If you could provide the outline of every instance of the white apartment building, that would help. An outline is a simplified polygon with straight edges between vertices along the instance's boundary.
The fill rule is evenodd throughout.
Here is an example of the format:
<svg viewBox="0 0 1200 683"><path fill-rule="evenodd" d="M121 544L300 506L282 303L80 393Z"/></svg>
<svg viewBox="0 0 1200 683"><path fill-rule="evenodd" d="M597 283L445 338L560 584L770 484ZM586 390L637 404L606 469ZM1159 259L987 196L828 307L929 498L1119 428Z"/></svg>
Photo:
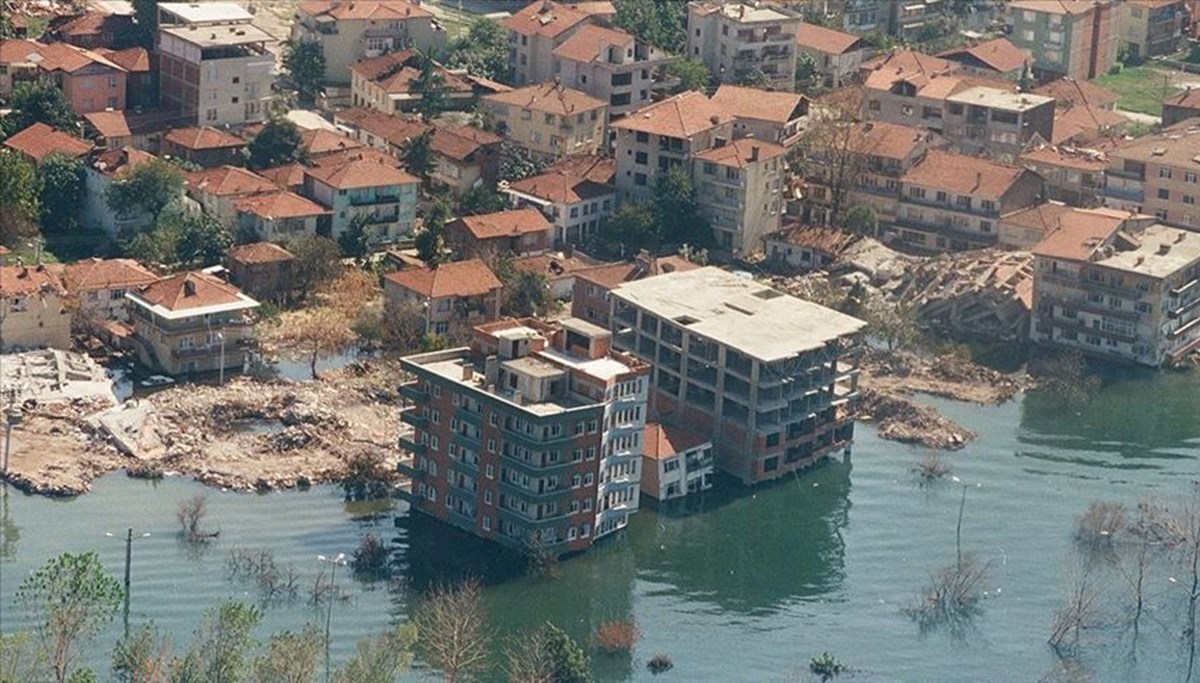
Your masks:
<svg viewBox="0 0 1200 683"><path fill-rule="evenodd" d="M688 56L703 62L720 81L730 83L742 83L764 77L774 89L790 91L794 89L797 51L797 35L803 18L784 7L720 0L701 0L689 3L687 24Z"/></svg>
<svg viewBox="0 0 1200 683"><path fill-rule="evenodd" d="M782 187L787 165L785 147L751 138L744 138L694 155L692 162L692 177L701 208L709 220L719 248L736 254L750 254L763 248L766 236L779 230L783 211Z"/></svg>
<svg viewBox="0 0 1200 683"><path fill-rule="evenodd" d="M652 88L657 70L672 60L671 56L654 46L639 40L624 31L595 25L585 25L553 51L554 72L560 83L588 94L609 104L610 117L620 117L650 102Z"/></svg>

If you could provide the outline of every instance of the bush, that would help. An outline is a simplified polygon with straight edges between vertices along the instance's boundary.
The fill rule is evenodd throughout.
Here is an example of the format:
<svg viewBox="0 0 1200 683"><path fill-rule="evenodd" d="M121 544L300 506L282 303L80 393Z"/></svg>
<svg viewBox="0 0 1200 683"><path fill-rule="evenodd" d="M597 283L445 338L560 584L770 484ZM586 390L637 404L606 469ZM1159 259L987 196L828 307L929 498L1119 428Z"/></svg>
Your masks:
<svg viewBox="0 0 1200 683"><path fill-rule="evenodd" d="M596 647L611 655L630 652L641 637L642 632L633 619L608 621L601 623L592 637Z"/></svg>
<svg viewBox="0 0 1200 683"><path fill-rule="evenodd" d="M952 469L951 465L940 454L927 454L920 459L917 464L915 470L923 483L932 482L943 478L951 473Z"/></svg>
<svg viewBox="0 0 1200 683"><path fill-rule="evenodd" d="M216 533L206 531L201 528L201 524L207 512L207 497L203 494L198 494L180 503L177 512L177 518L181 527L181 534L188 543L204 543L216 536Z"/></svg>
<svg viewBox="0 0 1200 683"><path fill-rule="evenodd" d="M664 653L656 653L647 663L647 669L654 675L665 672L673 668L673 663L670 657Z"/></svg>
<svg viewBox="0 0 1200 683"><path fill-rule="evenodd" d="M387 545L380 537L373 534L368 534L361 539L359 547L354 551L351 566L356 576L373 579L386 579L390 574L390 558L391 552Z"/></svg>
<svg viewBox="0 0 1200 683"><path fill-rule="evenodd" d="M341 481L346 501L372 500L387 497L394 474L386 467L382 454L369 450L361 450L351 455L347 462L345 475Z"/></svg>
<svg viewBox="0 0 1200 683"><path fill-rule="evenodd" d="M823 654L812 658L809 667L811 672L820 677L822 681L827 681L847 671L847 667L841 663L828 652L824 652Z"/></svg>
<svg viewBox="0 0 1200 683"><path fill-rule="evenodd" d="M1086 548L1096 549L1111 547L1114 536L1124 529L1126 512L1124 505L1119 503L1105 502L1092 502L1086 511L1078 518L1075 534L1075 541Z"/></svg>

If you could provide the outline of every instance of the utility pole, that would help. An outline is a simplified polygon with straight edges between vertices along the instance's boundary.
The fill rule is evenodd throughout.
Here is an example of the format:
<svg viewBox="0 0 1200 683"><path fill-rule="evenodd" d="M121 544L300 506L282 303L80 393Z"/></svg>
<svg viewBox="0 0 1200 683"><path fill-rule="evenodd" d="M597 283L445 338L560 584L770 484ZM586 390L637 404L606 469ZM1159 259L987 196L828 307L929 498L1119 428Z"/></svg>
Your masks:
<svg viewBox="0 0 1200 683"><path fill-rule="evenodd" d="M326 683L329 683L331 676L330 653L331 631L331 619L336 590L336 567L345 563L345 556L342 552L335 557L317 556L318 561L332 565L329 592L329 602L327 610L325 629L325 674Z"/></svg>
<svg viewBox="0 0 1200 683"><path fill-rule="evenodd" d="M128 638L129 630L130 598L131 594L131 566L132 544L134 540L133 528L129 527L125 539L124 587L124 607L123 611L124 633ZM141 534L138 538L141 539L151 536L149 532ZM110 538L115 538L115 535L111 533L104 534Z"/></svg>

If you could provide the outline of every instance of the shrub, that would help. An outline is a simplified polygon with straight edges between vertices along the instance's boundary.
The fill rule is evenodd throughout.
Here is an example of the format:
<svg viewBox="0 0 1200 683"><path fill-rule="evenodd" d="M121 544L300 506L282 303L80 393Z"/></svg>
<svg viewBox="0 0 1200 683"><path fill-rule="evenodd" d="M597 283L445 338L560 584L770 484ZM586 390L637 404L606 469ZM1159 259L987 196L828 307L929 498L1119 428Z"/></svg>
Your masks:
<svg viewBox="0 0 1200 683"><path fill-rule="evenodd" d="M809 667L812 673L820 677L822 681L827 681L847 671L847 667L841 663L828 652L824 652L823 654L812 658Z"/></svg>
<svg viewBox="0 0 1200 683"><path fill-rule="evenodd" d="M390 573L390 556L391 552L387 545L380 537L373 534L368 534L361 539L359 547L354 551L351 566L356 576L374 579L386 579Z"/></svg>
<svg viewBox="0 0 1200 683"><path fill-rule="evenodd" d="M633 619L607 621L600 624L593 637L596 647L610 654L626 653L630 652L641 637L642 632Z"/></svg>
<svg viewBox="0 0 1200 683"><path fill-rule="evenodd" d="M665 672L673 668L673 663L669 655L662 653L656 653L647 663L647 669L654 675Z"/></svg>
<svg viewBox="0 0 1200 683"><path fill-rule="evenodd" d="M1124 504L1100 501L1091 503L1086 511L1078 518L1075 533L1075 541L1083 546L1093 549L1111 547L1115 535L1124 529L1126 512Z"/></svg>
<svg viewBox="0 0 1200 683"><path fill-rule="evenodd" d="M201 524L207 513L207 497L203 494L198 494L182 502L177 509L177 518L181 527L181 534L188 543L204 543L217 535L202 529Z"/></svg>
<svg viewBox="0 0 1200 683"><path fill-rule="evenodd" d="M951 473L952 469L951 464L938 454L927 454L919 460L915 469L918 475L923 482L932 482L943 478Z"/></svg>

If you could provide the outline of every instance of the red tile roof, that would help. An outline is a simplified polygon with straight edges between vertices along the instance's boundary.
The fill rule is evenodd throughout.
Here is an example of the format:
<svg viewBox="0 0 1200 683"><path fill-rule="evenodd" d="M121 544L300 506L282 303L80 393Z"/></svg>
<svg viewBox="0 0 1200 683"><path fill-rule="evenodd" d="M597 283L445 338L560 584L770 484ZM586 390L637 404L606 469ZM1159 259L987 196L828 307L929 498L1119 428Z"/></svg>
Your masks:
<svg viewBox="0 0 1200 683"><path fill-rule="evenodd" d="M979 43L974 45L957 48L940 53L939 57L953 61L968 57L972 58L988 68L1001 73L1008 73L1020 70L1027 64L1032 64L1033 56L1030 51L1017 46L1005 38L996 39Z"/></svg>
<svg viewBox="0 0 1200 683"><path fill-rule="evenodd" d="M1116 103L1120 96L1089 81L1084 81L1068 78L1061 78L1036 87L1032 93L1055 98L1057 106L1061 107L1069 104L1082 102L1097 108L1107 108Z"/></svg>
<svg viewBox="0 0 1200 683"><path fill-rule="evenodd" d="M598 183L576 174L561 170L551 170L541 174L510 183L508 190L531 196L550 202L560 204L571 204L615 193L615 189L610 185Z"/></svg>
<svg viewBox="0 0 1200 683"><path fill-rule="evenodd" d="M117 138L131 136L132 132L130 128L124 111L99 111L84 114L83 118L92 126L101 137L110 138Z"/></svg>
<svg viewBox="0 0 1200 683"><path fill-rule="evenodd" d="M376 136L397 147L403 147L413 138L417 137L428 131L431 127L423 123L365 108L354 108L337 112L336 119L349 125Z"/></svg>
<svg viewBox="0 0 1200 683"><path fill-rule="evenodd" d="M342 151L362 148L363 144L343 135L324 129L313 129L311 130L302 130L300 134L301 147L309 156L314 156Z"/></svg>
<svg viewBox="0 0 1200 683"><path fill-rule="evenodd" d="M513 260L513 265L517 270L542 274L551 279L574 275L577 272L597 267L600 262L578 252L568 256L562 253L547 253L518 257Z"/></svg>
<svg viewBox="0 0 1200 683"><path fill-rule="evenodd" d="M1022 168L985 159L938 150L930 150L921 161L903 176L902 183L934 188L959 194L994 199L1002 197L1024 173L1031 173Z"/></svg>
<svg viewBox="0 0 1200 683"><path fill-rule="evenodd" d="M861 37L824 27L808 22L803 22L798 27L796 37L797 44L802 48L807 48L818 52L835 55L840 55L865 46Z"/></svg>
<svg viewBox="0 0 1200 683"><path fill-rule="evenodd" d="M744 168L751 164L756 163L785 155L788 151L782 146L769 142L746 138L742 138L728 143L719 147L715 147L695 155L699 160L729 167Z"/></svg>
<svg viewBox="0 0 1200 683"><path fill-rule="evenodd" d="M613 184L616 172L616 159L596 155L580 154L566 156L545 169L546 172L555 171L585 178L594 182L602 184Z"/></svg>
<svg viewBox="0 0 1200 683"><path fill-rule="evenodd" d="M553 227L539 210L529 208L471 216L465 216L457 219L473 236L477 241L535 233L549 233Z"/></svg>
<svg viewBox="0 0 1200 683"><path fill-rule="evenodd" d="M278 188L274 183L246 169L227 165L186 174L185 179L187 187L203 193L219 196L239 196L251 194L275 192Z"/></svg>
<svg viewBox="0 0 1200 683"><path fill-rule="evenodd" d="M299 187L303 185L306 167L300 164L291 164L283 166L275 167L258 171L259 175L269 180L282 188L287 189L295 187Z"/></svg>
<svg viewBox="0 0 1200 683"><path fill-rule="evenodd" d="M465 161L474 153L482 147L490 145L498 145L502 142L502 138L481 129L468 126L459 126L455 127L438 125L434 128L430 146L431 150L436 154L460 161Z"/></svg>
<svg viewBox="0 0 1200 683"><path fill-rule="evenodd" d="M1081 15L1093 11L1095 4L1092 0L1013 0L1009 5L1008 11L1025 10L1058 15Z"/></svg>
<svg viewBox="0 0 1200 683"><path fill-rule="evenodd" d="M582 8L573 5L543 0L535 0L500 23L509 30L522 35L538 35L552 38L591 18L593 14Z"/></svg>
<svg viewBox="0 0 1200 683"><path fill-rule="evenodd" d="M291 252L279 245L268 242L256 242L232 247L226 253L229 260L244 264L255 264L291 261L296 258Z"/></svg>
<svg viewBox="0 0 1200 683"><path fill-rule="evenodd" d="M1163 105L1171 105L1184 108L1200 109L1200 88L1188 88L1180 92L1170 96L1163 100Z"/></svg>
<svg viewBox="0 0 1200 683"><path fill-rule="evenodd" d="M120 50L114 50L107 48L100 48L95 51L130 73L142 73L151 71L151 64L150 53L143 47L131 47Z"/></svg>
<svg viewBox="0 0 1200 683"><path fill-rule="evenodd" d="M70 37L99 36L105 33L113 32L122 27L126 20L119 16L93 10L68 20L53 28L51 32L59 36Z"/></svg>
<svg viewBox="0 0 1200 683"><path fill-rule="evenodd" d="M1109 240L1121 227L1125 221L1137 216L1133 214L1106 209L1072 209L1052 217L1047 235L1031 250L1034 255L1069 260L1087 260Z"/></svg>
<svg viewBox="0 0 1200 683"><path fill-rule="evenodd" d="M832 227L804 225L792 223L775 233L765 236L768 242L780 242L813 249L834 255L839 255L858 240L858 236L844 232Z"/></svg>
<svg viewBox="0 0 1200 683"><path fill-rule="evenodd" d="M344 189L413 184L420 184L420 179L400 169L365 159L356 159L340 164L333 164L307 169L306 174L336 189Z"/></svg>
<svg viewBox="0 0 1200 683"><path fill-rule="evenodd" d="M52 268L42 265L19 266L12 263L0 266L0 296L21 296L44 291L54 292L60 295L65 294L65 289L57 272Z"/></svg>
<svg viewBox="0 0 1200 683"><path fill-rule="evenodd" d="M350 68L352 72L367 80L376 84L389 94L411 94L413 83L420 77L423 61L419 53L414 50L404 50L359 61ZM434 68L443 77L445 89L450 93L470 93L473 89L470 81L436 63Z"/></svg>
<svg viewBox="0 0 1200 683"><path fill-rule="evenodd" d="M29 57L43 49L44 45L36 41L24 39L9 39L0 42L0 64L18 64L31 63Z"/></svg>
<svg viewBox="0 0 1200 683"><path fill-rule="evenodd" d="M93 258L64 266L63 280L68 290L72 292L118 288L131 288L144 286L157 281L159 277L133 259L105 259Z"/></svg>
<svg viewBox="0 0 1200 683"><path fill-rule="evenodd" d="M89 161L90 166L106 176L115 177L124 175L137 166L156 158L152 154L127 146L121 149L108 149L95 154Z"/></svg>
<svg viewBox="0 0 1200 683"><path fill-rule="evenodd" d="M241 138L209 126L174 129L164 135L164 140L190 150L202 150L246 147L247 142Z"/></svg>
<svg viewBox="0 0 1200 683"><path fill-rule="evenodd" d="M712 96L711 101L723 109L725 113L733 117L753 119L781 124L785 124L802 116L805 112L805 96L795 93L771 91L727 84L722 84Z"/></svg>
<svg viewBox="0 0 1200 683"><path fill-rule="evenodd" d="M573 35L553 50L553 55L574 61L590 63L602 58L601 51L609 47L615 47L622 50L630 43L635 41L634 36L622 30L596 25L586 25L577 30Z"/></svg>
<svg viewBox="0 0 1200 683"><path fill-rule="evenodd" d="M567 88L553 82L543 83L485 96L484 101L507 104L527 110L560 115L573 115L607 106L606 102L592 97L580 91Z"/></svg>
<svg viewBox="0 0 1200 683"><path fill-rule="evenodd" d="M321 167L342 165L351 161L368 161L394 168L403 168L402 162L394 156L374 148L366 147L361 147L322 154L311 159L312 166Z"/></svg>
<svg viewBox="0 0 1200 683"><path fill-rule="evenodd" d="M646 106L611 124L613 128L630 130L679 138L687 138L733 120L734 116L729 113L726 106L711 101L700 92L689 91Z"/></svg>
<svg viewBox="0 0 1200 683"><path fill-rule="evenodd" d="M98 53L61 42L48 44L38 49L37 54L42 58L36 62L39 69L46 71L63 71L69 73L73 73L91 65L100 65L116 71L124 71L121 67Z"/></svg>
<svg viewBox="0 0 1200 683"><path fill-rule="evenodd" d="M928 142L933 136L929 131L897 124L875 121L858 125L855 133L862 138L853 143L855 148L864 150L871 155L887 159L908 159L920 146L923 142Z"/></svg>
<svg viewBox="0 0 1200 683"><path fill-rule="evenodd" d="M1116 129L1120 129L1131 123L1128 119L1114 111L1096 108L1080 103L1065 109L1060 109L1054 119L1051 144L1059 145L1078 139L1082 140L1093 139L1101 135L1107 134Z"/></svg>
<svg viewBox="0 0 1200 683"><path fill-rule="evenodd" d="M956 63L937 57L910 50L898 50L880 56L865 63L859 67L861 73L865 74L864 86L879 89L889 89L896 81L919 77L929 78L936 74L946 74L959 70L961 66Z"/></svg>
<svg viewBox="0 0 1200 683"><path fill-rule="evenodd" d="M645 426L644 437L644 456L651 459L658 460L670 458L706 444L711 443L711 439L701 434L679 427L652 422L648 422Z"/></svg>
<svg viewBox="0 0 1200 683"><path fill-rule="evenodd" d="M327 15L338 19L387 21L432 16L430 12L414 3L403 0L356 0L352 2L342 2L338 0L318 0L313 2L304 2L299 5L299 10L304 13L314 15Z"/></svg>
<svg viewBox="0 0 1200 683"><path fill-rule="evenodd" d="M632 262L601 266L579 272L576 276L610 290L623 283L671 272L691 270L700 267L679 256L672 255L660 257L640 257Z"/></svg>
<svg viewBox="0 0 1200 683"><path fill-rule="evenodd" d="M438 299L448 297L466 297L483 295L502 287L502 283L485 263L477 258L443 264L435 268L409 268L384 275L385 280L428 299Z"/></svg>
<svg viewBox="0 0 1200 683"><path fill-rule="evenodd" d="M39 122L35 123L4 140L4 145L24 154L39 163L50 153L59 152L75 157L82 157L93 149L93 144Z"/></svg>
<svg viewBox="0 0 1200 683"><path fill-rule="evenodd" d="M1036 148L1027 150L1020 155L1019 160L1086 171L1104 171L1108 165L1108 157L1104 150L1078 149L1060 146L1041 146Z"/></svg>
<svg viewBox="0 0 1200 683"><path fill-rule="evenodd" d="M325 207L287 190L278 192L254 195L238 200L235 204L235 209L240 212L261 217L267 220L274 220L305 217L321 215L330 212Z"/></svg>
<svg viewBox="0 0 1200 683"><path fill-rule="evenodd" d="M136 295L144 301L152 305L159 305L171 311L177 311L225 304L248 303L238 288L206 273L200 272L186 272L165 278L137 290Z"/></svg>

